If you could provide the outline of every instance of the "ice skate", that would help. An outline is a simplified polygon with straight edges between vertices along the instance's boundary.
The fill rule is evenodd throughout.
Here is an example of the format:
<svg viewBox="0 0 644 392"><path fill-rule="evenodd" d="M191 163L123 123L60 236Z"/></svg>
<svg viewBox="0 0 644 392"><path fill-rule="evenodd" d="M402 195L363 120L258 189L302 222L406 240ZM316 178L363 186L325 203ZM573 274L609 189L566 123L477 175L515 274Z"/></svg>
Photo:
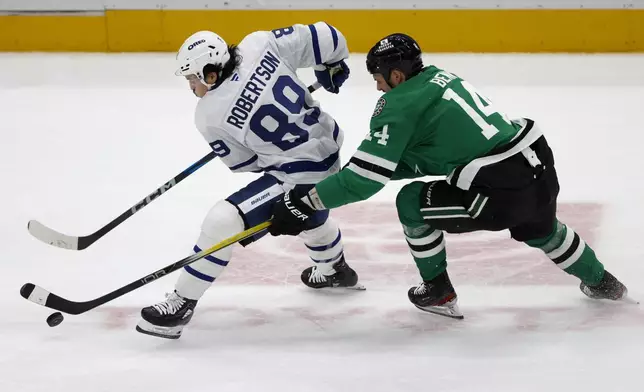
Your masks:
<svg viewBox="0 0 644 392"><path fill-rule="evenodd" d="M457 319L463 319L464 317L457 304L457 296L446 271L432 280L423 282L419 285L410 288L408 292L409 299L418 309L439 315Z"/></svg>
<svg viewBox="0 0 644 392"><path fill-rule="evenodd" d="M346 262L343 256L339 261L332 265L328 265L322 264L307 268L302 272L301 277L303 283L309 287L316 289L327 288L344 288L358 290L363 290L366 288L358 282L358 275Z"/></svg>
<svg viewBox="0 0 644 392"><path fill-rule="evenodd" d="M602 279L598 285L594 286L588 286L582 282L580 285L580 289L587 297L594 299L600 299L619 300L626 299L628 291L626 287L611 274L606 270Z"/></svg>
<svg viewBox="0 0 644 392"><path fill-rule="evenodd" d="M141 319L136 327L136 331L150 335L170 339L177 339L181 336L184 326L188 324L193 315L197 300L192 300L181 297L175 291L167 296L166 300L157 304L141 309Z"/></svg>

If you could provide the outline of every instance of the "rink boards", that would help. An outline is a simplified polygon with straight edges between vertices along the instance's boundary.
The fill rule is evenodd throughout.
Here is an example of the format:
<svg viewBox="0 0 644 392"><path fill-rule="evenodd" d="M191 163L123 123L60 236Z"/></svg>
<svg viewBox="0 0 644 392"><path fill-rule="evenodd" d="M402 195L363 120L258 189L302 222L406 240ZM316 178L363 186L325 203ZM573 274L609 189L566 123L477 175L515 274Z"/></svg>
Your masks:
<svg viewBox="0 0 644 392"><path fill-rule="evenodd" d="M419 2L405 0L394 3L380 0L320 1L168 1L161 3L149 0L128 1L70 0L55 3L40 1L25 2L10 0L0 4L0 51L74 51L109 52L176 51L186 37L199 30L215 30L230 43L239 42L245 35L258 30L270 30L298 23L308 24L322 20L334 25L346 35L351 52L365 53L379 39L393 32L404 32L415 37L425 52L485 52L496 53L519 52L644 52L644 4L641 0L628 2L614 2L603 0L553 1L476 1L470 0Z"/></svg>

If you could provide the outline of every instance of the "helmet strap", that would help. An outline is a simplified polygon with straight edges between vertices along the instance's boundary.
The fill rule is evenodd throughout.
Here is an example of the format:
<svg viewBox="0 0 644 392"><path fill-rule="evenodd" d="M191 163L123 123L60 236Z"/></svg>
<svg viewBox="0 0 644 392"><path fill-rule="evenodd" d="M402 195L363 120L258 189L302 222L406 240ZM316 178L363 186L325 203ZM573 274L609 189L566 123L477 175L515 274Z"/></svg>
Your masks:
<svg viewBox="0 0 644 392"><path fill-rule="evenodd" d="M199 81L209 89L211 89L214 84L210 84L206 83L204 79L199 79Z"/></svg>
<svg viewBox="0 0 644 392"><path fill-rule="evenodd" d="M217 87L221 84L222 80L221 76L223 72L224 71L220 71L218 72L217 73L217 81L216 79L215 83L211 84L206 83L205 78L205 74L204 77L199 79L201 83L207 87L209 91Z"/></svg>

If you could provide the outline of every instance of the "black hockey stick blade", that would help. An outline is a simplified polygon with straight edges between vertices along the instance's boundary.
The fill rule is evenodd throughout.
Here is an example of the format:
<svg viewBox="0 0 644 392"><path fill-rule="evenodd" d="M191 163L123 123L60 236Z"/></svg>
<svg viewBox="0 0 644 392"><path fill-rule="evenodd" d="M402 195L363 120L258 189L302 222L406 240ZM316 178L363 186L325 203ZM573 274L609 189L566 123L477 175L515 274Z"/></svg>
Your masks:
<svg viewBox="0 0 644 392"><path fill-rule="evenodd" d="M29 221L27 227L30 234L39 240L53 246L65 249L76 250L81 250L85 249L156 199L217 156L216 152L212 151L206 155L150 194L109 223L90 235L84 236L71 236L58 232L35 220Z"/></svg>
<svg viewBox="0 0 644 392"><path fill-rule="evenodd" d="M22 286L20 290L20 295L24 298L37 304L69 314L76 315L84 313L137 289L188 265L219 250L227 247L242 240L250 237L268 228L271 223L267 221L226 239L198 253L189 256L141 278L134 281L129 284L93 300L82 302L76 302L68 300L50 292L43 288L32 283L27 283Z"/></svg>

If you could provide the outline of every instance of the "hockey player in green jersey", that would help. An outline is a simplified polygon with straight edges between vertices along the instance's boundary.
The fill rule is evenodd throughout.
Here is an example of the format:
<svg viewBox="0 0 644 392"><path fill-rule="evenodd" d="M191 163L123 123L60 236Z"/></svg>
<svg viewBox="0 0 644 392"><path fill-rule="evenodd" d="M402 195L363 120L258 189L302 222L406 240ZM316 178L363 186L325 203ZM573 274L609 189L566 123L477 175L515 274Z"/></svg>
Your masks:
<svg viewBox="0 0 644 392"><path fill-rule="evenodd" d="M591 249L572 229L556 218L556 210L559 185L551 149L536 123L526 118L511 120L467 82L456 75L433 66L423 67L420 48L412 38L403 34L392 34L379 41L367 55L367 68L377 83L377 89L386 93L378 100L371 120L370 131L344 169L320 182L306 195L291 191L273 209L272 235L296 235L305 227L306 220L317 210L330 209L369 198L392 180L444 175L446 180L425 182L415 181L405 185L397 195L396 206L406 239L423 281L409 290L408 297L415 306L423 310L455 318L464 317L457 307L457 296L448 276L443 232L462 233L483 230L495 231L509 229L513 239L542 250L558 267L580 279L582 292L592 298L617 300L626 296L626 287L607 271ZM343 280L342 271L320 277L319 287L335 285Z"/></svg>

